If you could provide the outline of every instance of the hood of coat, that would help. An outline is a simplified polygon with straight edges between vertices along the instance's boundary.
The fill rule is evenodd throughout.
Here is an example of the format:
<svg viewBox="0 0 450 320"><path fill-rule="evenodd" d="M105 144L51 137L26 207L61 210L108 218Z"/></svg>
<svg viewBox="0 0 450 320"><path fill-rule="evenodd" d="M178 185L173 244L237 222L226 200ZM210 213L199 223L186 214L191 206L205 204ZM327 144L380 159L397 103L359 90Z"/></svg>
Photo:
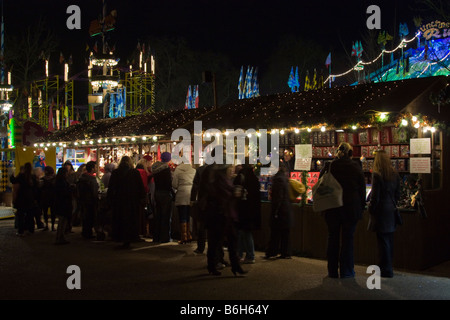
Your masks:
<svg viewBox="0 0 450 320"><path fill-rule="evenodd" d="M167 162L165 162L157 161L159 162L155 162L152 166L152 170L151 168L153 174L157 174L158 173L165 169L169 168L169 166Z"/></svg>
<svg viewBox="0 0 450 320"><path fill-rule="evenodd" d="M176 167L176 172L177 170L180 174L189 173L194 173L195 175L195 170L190 164L182 163Z"/></svg>

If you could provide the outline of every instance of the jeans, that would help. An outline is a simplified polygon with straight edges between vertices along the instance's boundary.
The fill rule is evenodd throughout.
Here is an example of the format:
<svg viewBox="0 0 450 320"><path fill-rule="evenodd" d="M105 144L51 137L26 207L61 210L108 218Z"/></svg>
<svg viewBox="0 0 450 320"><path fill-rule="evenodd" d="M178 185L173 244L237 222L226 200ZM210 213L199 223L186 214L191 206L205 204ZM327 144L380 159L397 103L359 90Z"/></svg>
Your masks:
<svg viewBox="0 0 450 320"><path fill-rule="evenodd" d="M378 265L380 268L381 276L386 276L388 277L393 276L393 243L394 233L381 233L377 232L378 256L379 261Z"/></svg>
<svg viewBox="0 0 450 320"><path fill-rule="evenodd" d="M328 275L331 277L337 277L339 268L341 278L347 278L354 277L355 273L354 268L354 234L356 227L356 221L349 219L344 219L341 214L336 212L337 213L328 213L325 218L328 226L328 246L327 250L328 270Z"/></svg>
<svg viewBox="0 0 450 320"><path fill-rule="evenodd" d="M251 231L244 230L240 229L239 232L238 250L238 254L240 258L244 258L244 251L245 253L245 259L248 260L254 260L255 258L255 253L254 246L253 235Z"/></svg>

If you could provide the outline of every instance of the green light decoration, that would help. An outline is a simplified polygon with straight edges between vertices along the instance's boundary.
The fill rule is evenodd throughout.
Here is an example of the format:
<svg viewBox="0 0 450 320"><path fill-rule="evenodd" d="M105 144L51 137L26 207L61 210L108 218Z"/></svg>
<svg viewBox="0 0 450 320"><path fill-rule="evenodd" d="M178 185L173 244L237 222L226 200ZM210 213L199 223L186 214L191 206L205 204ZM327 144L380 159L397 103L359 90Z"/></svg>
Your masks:
<svg viewBox="0 0 450 320"><path fill-rule="evenodd" d="M8 133L8 147L11 148L15 148L15 122L14 118L11 118L7 127Z"/></svg>

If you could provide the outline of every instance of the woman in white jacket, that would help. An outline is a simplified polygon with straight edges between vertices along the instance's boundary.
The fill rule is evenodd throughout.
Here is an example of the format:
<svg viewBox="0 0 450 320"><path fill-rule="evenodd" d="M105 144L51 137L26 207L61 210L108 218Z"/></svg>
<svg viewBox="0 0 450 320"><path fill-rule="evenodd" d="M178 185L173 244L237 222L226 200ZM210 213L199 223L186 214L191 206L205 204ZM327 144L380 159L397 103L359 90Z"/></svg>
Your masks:
<svg viewBox="0 0 450 320"><path fill-rule="evenodd" d="M190 227L189 223L190 217L190 196L194 178L196 171L190 164L183 163L176 167L173 175L172 184L173 187L176 191L175 202L179 215L180 226L180 230L181 238L179 242L181 244L187 243L192 241L192 237L190 231Z"/></svg>

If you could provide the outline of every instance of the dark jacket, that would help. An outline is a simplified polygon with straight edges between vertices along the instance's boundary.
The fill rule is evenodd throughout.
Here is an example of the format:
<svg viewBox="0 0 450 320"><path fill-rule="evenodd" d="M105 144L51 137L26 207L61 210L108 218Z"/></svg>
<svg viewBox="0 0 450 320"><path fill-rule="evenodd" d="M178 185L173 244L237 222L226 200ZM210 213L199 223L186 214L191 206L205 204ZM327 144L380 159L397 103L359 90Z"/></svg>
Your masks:
<svg viewBox="0 0 450 320"><path fill-rule="evenodd" d="M98 192L99 188L98 183L95 176L94 176L86 172L81 175L76 184L77 188L77 193L79 197L79 201L87 205L93 205L97 204L98 200Z"/></svg>
<svg viewBox="0 0 450 320"><path fill-rule="evenodd" d="M72 211L72 200L73 188L66 179L55 179L55 202L54 206L56 215L59 216L64 216L66 217L70 215Z"/></svg>
<svg viewBox="0 0 450 320"><path fill-rule="evenodd" d="M234 180L234 185L240 185L248 192L244 198L241 197L237 202L237 206L239 221L238 228L249 231L250 230L256 230L261 228L261 201L259 180L254 173L252 168L244 167L238 174Z"/></svg>
<svg viewBox="0 0 450 320"><path fill-rule="evenodd" d="M111 235L114 241L130 242L139 238L138 228L140 209L143 204L145 204L146 195L143 183L139 172L137 169L120 166L112 172L107 193L107 201L112 205L112 230Z"/></svg>
<svg viewBox="0 0 450 320"><path fill-rule="evenodd" d="M152 165L152 172L154 180L155 186L155 192L169 192L172 194L173 191L172 186L172 174L169 167L168 163L160 162L158 161Z"/></svg>
<svg viewBox="0 0 450 320"><path fill-rule="evenodd" d="M273 177L272 181L271 198L271 220L272 226L278 228L283 229L290 228L292 224L292 207L289 196L289 184L288 179L283 171L279 170Z"/></svg>
<svg viewBox="0 0 450 320"><path fill-rule="evenodd" d="M386 233L394 232L396 228L395 217L394 213L396 208L396 205L400 197L400 178L397 174L394 180L389 181L385 180L378 173L373 173L372 180L372 189L370 198L369 209L370 216L369 229L371 231Z"/></svg>
<svg viewBox="0 0 450 320"><path fill-rule="evenodd" d="M202 188L201 180L202 174L204 171L207 165L202 165L196 169L196 172L193 180L193 184L191 190L190 201L194 202L201 198L205 193L205 189L204 187Z"/></svg>
<svg viewBox="0 0 450 320"><path fill-rule="evenodd" d="M18 184L19 188L17 193L17 197L14 203L15 208L25 210L39 207L39 183L37 178L35 175L31 175L31 181L27 182L24 173L20 173L14 181L14 183Z"/></svg>
<svg viewBox="0 0 450 320"><path fill-rule="evenodd" d="M343 212L343 219L358 220L362 218L362 212L364 211L366 202L366 191L364 175L360 164L348 157L344 157L342 158L337 158L332 161L331 172L336 180L339 182L343 190L343 207L330 209L323 212L325 215L329 213L334 214L337 212ZM328 169L330 163L326 163L320 174L320 178Z"/></svg>
<svg viewBox="0 0 450 320"><path fill-rule="evenodd" d="M54 205L55 195L55 175L46 175L41 178L40 189L40 201L41 207L45 208L50 207Z"/></svg>

